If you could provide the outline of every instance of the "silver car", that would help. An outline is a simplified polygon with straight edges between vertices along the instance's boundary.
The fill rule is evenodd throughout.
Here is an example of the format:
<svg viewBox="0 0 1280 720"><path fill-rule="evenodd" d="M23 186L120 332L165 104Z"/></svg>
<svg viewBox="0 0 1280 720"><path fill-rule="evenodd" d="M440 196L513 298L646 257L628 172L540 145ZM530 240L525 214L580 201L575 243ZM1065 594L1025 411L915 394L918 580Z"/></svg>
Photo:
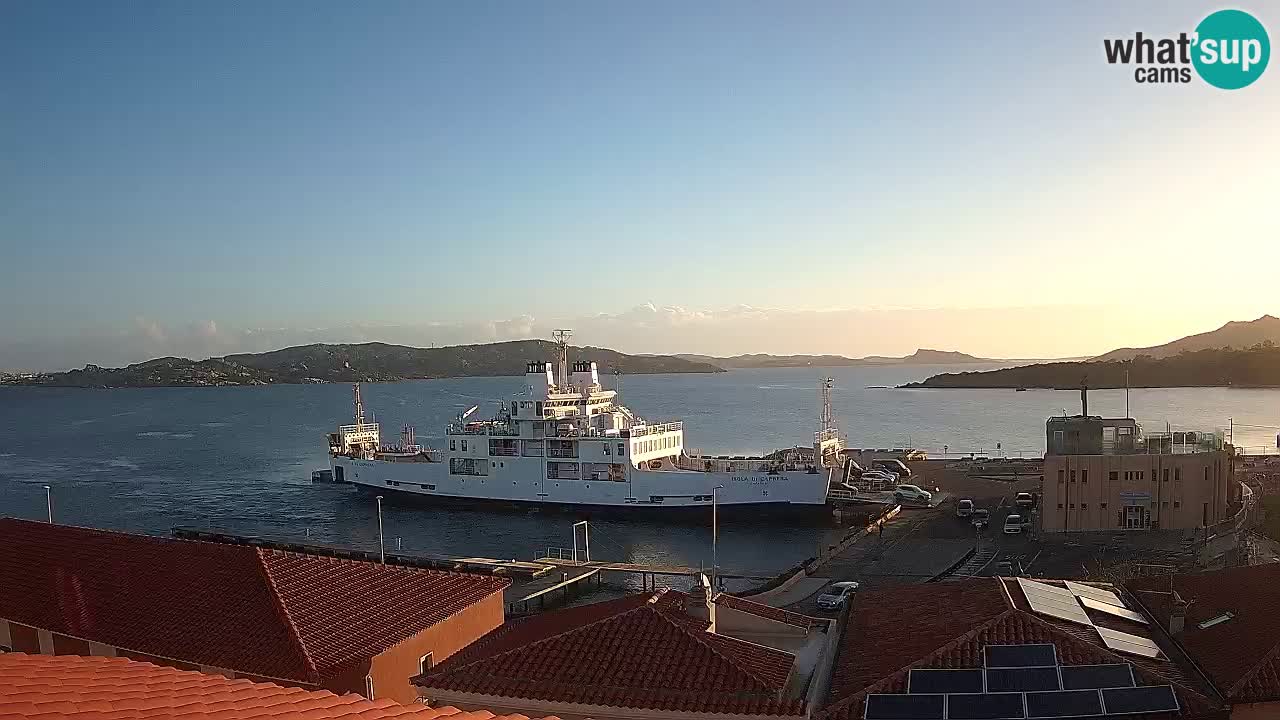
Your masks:
<svg viewBox="0 0 1280 720"><path fill-rule="evenodd" d="M832 611L842 609L860 586L857 581L843 581L834 583L817 596L816 603L818 609Z"/></svg>

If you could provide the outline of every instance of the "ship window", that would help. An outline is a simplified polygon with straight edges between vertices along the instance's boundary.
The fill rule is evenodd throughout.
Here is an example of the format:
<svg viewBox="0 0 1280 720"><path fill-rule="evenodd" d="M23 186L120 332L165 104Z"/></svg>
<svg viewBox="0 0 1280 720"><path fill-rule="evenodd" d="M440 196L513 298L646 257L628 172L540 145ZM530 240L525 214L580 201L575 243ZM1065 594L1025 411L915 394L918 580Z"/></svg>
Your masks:
<svg viewBox="0 0 1280 720"><path fill-rule="evenodd" d="M452 451L456 451L457 447L456 446L456 440L451 438L450 443L450 450Z"/></svg>
<svg viewBox="0 0 1280 720"><path fill-rule="evenodd" d="M605 455L610 455L611 453L611 449L610 445L607 442L603 444L603 451Z"/></svg>
<svg viewBox="0 0 1280 720"><path fill-rule="evenodd" d="M626 454L625 447L625 443L617 443L617 453L619 456L623 456Z"/></svg>
<svg viewBox="0 0 1280 720"><path fill-rule="evenodd" d="M435 490L436 486L433 484L421 484L420 487L425 490Z"/></svg>

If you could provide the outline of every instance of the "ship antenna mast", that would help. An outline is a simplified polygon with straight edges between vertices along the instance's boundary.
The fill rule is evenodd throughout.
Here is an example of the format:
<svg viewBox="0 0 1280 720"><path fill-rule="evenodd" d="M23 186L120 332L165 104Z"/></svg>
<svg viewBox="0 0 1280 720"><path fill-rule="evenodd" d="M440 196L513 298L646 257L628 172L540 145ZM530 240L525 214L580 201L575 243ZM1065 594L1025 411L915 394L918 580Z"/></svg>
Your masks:
<svg viewBox="0 0 1280 720"><path fill-rule="evenodd" d="M834 378L828 377L820 385L821 406L820 425L819 429L824 438L830 433L828 432L834 430L836 425L832 403L832 391L834 384Z"/></svg>
<svg viewBox="0 0 1280 720"><path fill-rule="evenodd" d="M557 384L563 393L568 386L568 342L573 332L568 329L557 329L552 332L557 345L557 363L558 369Z"/></svg>
<svg viewBox="0 0 1280 720"><path fill-rule="evenodd" d="M361 388L359 382L353 384L354 418L356 426L362 426L364 423L364 413L361 396Z"/></svg>

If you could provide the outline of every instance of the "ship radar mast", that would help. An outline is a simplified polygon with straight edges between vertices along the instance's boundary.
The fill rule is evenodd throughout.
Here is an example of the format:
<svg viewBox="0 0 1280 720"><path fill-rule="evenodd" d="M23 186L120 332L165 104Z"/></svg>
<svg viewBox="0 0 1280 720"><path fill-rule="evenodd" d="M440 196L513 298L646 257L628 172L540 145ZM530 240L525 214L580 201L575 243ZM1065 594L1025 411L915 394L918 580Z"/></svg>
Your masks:
<svg viewBox="0 0 1280 720"><path fill-rule="evenodd" d="M365 422L363 406L361 396L361 387L359 382L353 384L354 421L357 426L363 426Z"/></svg>
<svg viewBox="0 0 1280 720"><path fill-rule="evenodd" d="M834 385L834 378L828 377L820 385L821 410L819 431L825 432L829 430L835 429L835 419L832 404L832 392Z"/></svg>
<svg viewBox="0 0 1280 720"><path fill-rule="evenodd" d="M568 329L557 329L552 332L557 345L557 368L558 374L556 378L556 383L562 393L566 390L569 384L568 367L568 342L573 332Z"/></svg>

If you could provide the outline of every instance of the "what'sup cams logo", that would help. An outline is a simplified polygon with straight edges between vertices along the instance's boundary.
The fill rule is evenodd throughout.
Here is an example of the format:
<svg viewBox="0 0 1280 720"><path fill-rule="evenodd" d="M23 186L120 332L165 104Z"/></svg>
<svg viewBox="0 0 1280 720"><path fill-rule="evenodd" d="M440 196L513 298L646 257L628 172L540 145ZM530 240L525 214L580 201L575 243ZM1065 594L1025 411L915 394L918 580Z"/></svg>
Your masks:
<svg viewBox="0 0 1280 720"><path fill-rule="evenodd" d="M1133 38L1104 39L1105 56L1109 64L1135 65L1134 80L1138 83L1191 83L1193 68L1200 78L1214 87L1231 90L1243 88L1255 82L1267 68L1270 52L1269 37L1263 25L1249 13L1230 9L1215 12L1204 18L1191 34L1181 33L1175 38L1151 38L1138 31Z"/></svg>

